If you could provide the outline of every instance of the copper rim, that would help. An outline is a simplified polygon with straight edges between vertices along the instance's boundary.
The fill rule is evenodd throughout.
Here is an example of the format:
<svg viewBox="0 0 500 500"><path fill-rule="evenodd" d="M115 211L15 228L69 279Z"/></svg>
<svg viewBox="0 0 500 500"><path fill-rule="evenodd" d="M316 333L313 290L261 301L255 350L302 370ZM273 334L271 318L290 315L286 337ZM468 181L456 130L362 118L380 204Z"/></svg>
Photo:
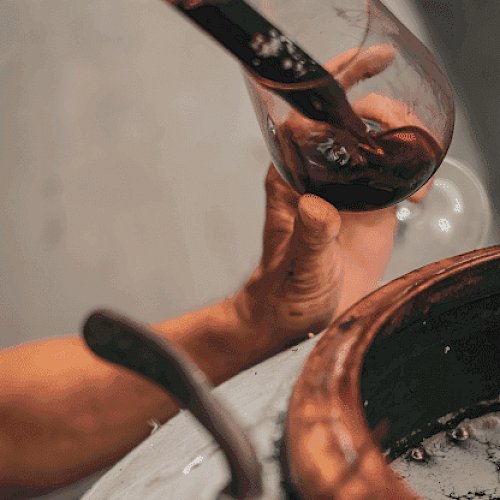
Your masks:
<svg viewBox="0 0 500 500"><path fill-rule="evenodd" d="M285 424L285 476L299 497L309 500L338 499L344 500L377 499L401 499L420 498L389 466L378 441L368 424L361 400L360 379L364 356L375 337L383 330L385 336L417 313L426 313L434 307L480 294L500 292L500 273L496 272L500 258L500 245L446 259L417 270L395 280L363 299L346 312L329 327L310 354L294 387Z"/></svg>

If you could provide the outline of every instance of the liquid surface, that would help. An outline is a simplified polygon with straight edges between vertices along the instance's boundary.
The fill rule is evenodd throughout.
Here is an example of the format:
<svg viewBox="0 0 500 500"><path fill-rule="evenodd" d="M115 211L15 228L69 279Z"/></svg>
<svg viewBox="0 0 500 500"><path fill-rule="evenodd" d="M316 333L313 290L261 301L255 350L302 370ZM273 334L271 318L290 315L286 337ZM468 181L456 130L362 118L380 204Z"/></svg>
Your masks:
<svg viewBox="0 0 500 500"><path fill-rule="evenodd" d="M324 100L319 105L325 114L322 118L331 125L320 133L298 130L301 122L283 124L279 130L268 117L266 138L277 167L284 178L301 194L312 193L325 199L341 210L359 211L383 208L400 202L412 195L430 179L437 169L443 157L443 152L433 137L423 129L415 126L407 126L385 131L375 132L364 125L362 119L356 115L344 97L336 95L323 93Z"/></svg>
<svg viewBox="0 0 500 500"><path fill-rule="evenodd" d="M376 134L368 132L361 117L357 116L347 100L344 90L329 73L244 1L233 0L215 5L199 5L193 9L180 9L215 38L247 66L259 83L281 97L307 118L332 125L327 134L310 136L299 141L292 130L284 130L280 138L273 123L263 131L277 168L285 179L300 193L311 193L320 196L342 210L360 211L382 208L398 203L413 194L431 178L443 157L443 153L436 140L421 128L409 126Z"/></svg>

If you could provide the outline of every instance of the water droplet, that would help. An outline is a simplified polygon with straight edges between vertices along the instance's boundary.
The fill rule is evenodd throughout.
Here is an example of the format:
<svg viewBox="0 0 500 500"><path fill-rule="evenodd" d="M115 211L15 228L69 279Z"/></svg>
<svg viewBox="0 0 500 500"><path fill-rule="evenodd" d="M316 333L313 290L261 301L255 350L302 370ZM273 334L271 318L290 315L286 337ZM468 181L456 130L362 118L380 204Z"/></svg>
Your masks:
<svg viewBox="0 0 500 500"><path fill-rule="evenodd" d="M366 131L369 132L371 131L377 133L381 132L382 128L382 127L379 123L372 120L364 119L362 119L365 124L366 128Z"/></svg>
<svg viewBox="0 0 500 500"><path fill-rule="evenodd" d="M203 456L199 455L191 462L184 468L183 472L185 475L189 474L189 473L193 467L194 467L201 464L203 460Z"/></svg>
<svg viewBox="0 0 500 500"><path fill-rule="evenodd" d="M275 125L273 121L269 115L267 117L267 126L268 130L273 136L276 135L276 130Z"/></svg>
<svg viewBox="0 0 500 500"><path fill-rule="evenodd" d="M403 221L407 220L410 216L411 214L410 210L406 207L402 207L400 208L399 208L396 214L396 216L399 221Z"/></svg>
<svg viewBox="0 0 500 500"><path fill-rule="evenodd" d="M341 166L345 166L349 161L350 159L350 155L347 151L343 145L339 150L335 152L336 156L337 156L336 160Z"/></svg>
<svg viewBox="0 0 500 500"><path fill-rule="evenodd" d="M451 226L450 222L446 219L442 218L443 219L439 219L438 223L440 230L444 232L448 232L451 230Z"/></svg>

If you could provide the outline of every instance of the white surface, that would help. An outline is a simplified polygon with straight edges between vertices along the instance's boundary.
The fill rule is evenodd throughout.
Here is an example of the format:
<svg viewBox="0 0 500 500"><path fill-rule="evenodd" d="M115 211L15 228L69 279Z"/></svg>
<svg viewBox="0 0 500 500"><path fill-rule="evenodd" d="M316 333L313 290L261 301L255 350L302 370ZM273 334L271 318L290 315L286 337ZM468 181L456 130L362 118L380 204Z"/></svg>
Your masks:
<svg viewBox="0 0 500 500"><path fill-rule="evenodd" d="M500 475L499 471L500 453L500 421L498 413L491 413L473 420L466 419L459 425L469 431L469 439L458 443L447 438L445 432L439 433L423 441L423 445L430 456L430 460L425 462L418 462L408 457L400 457L393 462L392 467L423 497L432 500L466 499L475 500L495 500L499 498L500 490Z"/></svg>

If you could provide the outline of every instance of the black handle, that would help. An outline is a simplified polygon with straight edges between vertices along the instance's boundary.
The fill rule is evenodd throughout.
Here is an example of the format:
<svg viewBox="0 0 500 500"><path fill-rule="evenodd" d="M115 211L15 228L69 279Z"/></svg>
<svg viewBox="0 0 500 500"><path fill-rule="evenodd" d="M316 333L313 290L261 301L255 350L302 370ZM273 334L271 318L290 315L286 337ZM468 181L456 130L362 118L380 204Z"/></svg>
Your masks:
<svg viewBox="0 0 500 500"><path fill-rule="evenodd" d="M275 82L293 84L302 84L330 76L324 69L272 24L243 0L218 1L214 4L206 3L192 9L186 8L180 4L176 7L205 31L211 35L242 62L245 66L263 78Z"/></svg>
<svg viewBox="0 0 500 500"><path fill-rule="evenodd" d="M176 8L214 38L241 61L263 86L276 93L305 116L313 120L324 121L349 131L360 141L366 142L366 127L350 106L342 86L316 61L271 23L243 0L219 1L215 4L204 4L191 9L178 4Z"/></svg>
<svg viewBox="0 0 500 500"><path fill-rule="evenodd" d="M225 494L240 500L260 499L262 495L262 469L249 438L246 433L212 392L212 385L203 373L182 349L157 335L148 327L109 310L102 309L94 312L87 319L83 327L83 336L91 350L100 357L130 369L150 379L172 394L179 404L190 410L197 419L213 436L225 454L231 470L232 481L225 490Z"/></svg>

